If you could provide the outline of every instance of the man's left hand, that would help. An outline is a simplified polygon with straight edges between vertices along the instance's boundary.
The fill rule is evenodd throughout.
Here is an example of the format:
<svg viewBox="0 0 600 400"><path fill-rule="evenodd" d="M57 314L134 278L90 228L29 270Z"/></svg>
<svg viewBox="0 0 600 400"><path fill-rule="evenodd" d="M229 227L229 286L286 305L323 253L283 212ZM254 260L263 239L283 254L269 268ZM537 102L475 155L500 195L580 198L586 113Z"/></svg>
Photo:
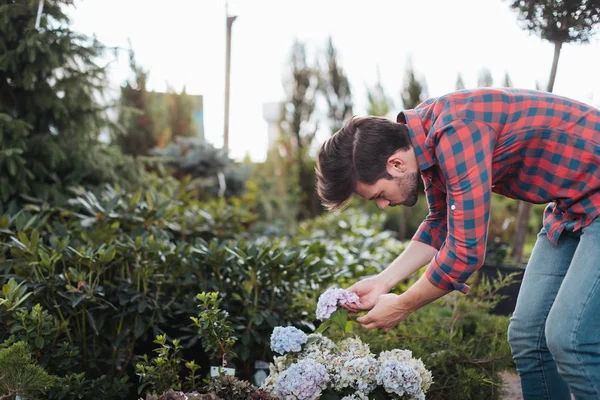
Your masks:
<svg viewBox="0 0 600 400"><path fill-rule="evenodd" d="M364 316L357 318L357 320L365 329L373 329L378 328L386 332L394 328L399 323L406 319L415 310L406 301L406 297L402 295L390 294L385 294L380 296L378 302L370 312Z"/></svg>

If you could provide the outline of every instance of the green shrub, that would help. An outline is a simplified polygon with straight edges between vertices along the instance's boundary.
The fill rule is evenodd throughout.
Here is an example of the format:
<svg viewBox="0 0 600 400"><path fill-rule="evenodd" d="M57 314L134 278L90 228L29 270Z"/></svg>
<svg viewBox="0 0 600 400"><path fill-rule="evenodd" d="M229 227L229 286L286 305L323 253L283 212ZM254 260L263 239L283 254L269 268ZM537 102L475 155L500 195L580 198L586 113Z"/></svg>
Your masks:
<svg viewBox="0 0 600 400"><path fill-rule="evenodd" d="M54 381L54 377L50 376L45 370L35 364L33 357L25 342L19 341L6 348L0 349L0 398L14 398L17 394L25 400L32 399L38 399L40 395L47 391Z"/></svg>

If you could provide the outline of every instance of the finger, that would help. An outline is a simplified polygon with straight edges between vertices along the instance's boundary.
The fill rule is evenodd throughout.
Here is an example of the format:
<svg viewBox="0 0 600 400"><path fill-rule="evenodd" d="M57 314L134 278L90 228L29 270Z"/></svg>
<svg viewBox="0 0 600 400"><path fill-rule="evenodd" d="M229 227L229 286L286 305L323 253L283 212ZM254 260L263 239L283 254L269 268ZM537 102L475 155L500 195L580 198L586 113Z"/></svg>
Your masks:
<svg viewBox="0 0 600 400"><path fill-rule="evenodd" d="M377 323L373 322L374 323L364 324L362 325L364 329L370 330L378 328L378 327Z"/></svg>
<svg viewBox="0 0 600 400"><path fill-rule="evenodd" d="M362 325L367 324L371 322L372 322L372 318L369 314L365 314L367 315L357 318L357 322L358 322Z"/></svg>

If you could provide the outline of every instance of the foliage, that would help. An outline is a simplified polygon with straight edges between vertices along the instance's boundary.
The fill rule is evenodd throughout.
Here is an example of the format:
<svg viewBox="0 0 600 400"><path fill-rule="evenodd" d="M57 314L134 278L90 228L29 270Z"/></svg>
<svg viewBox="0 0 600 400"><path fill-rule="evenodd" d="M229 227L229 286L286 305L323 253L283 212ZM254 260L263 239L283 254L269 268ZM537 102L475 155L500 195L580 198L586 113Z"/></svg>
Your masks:
<svg viewBox="0 0 600 400"><path fill-rule="evenodd" d="M118 123L113 132L113 141L124 153L136 156L149 154L151 149L158 145L158 140L164 128L164 105L160 102L161 98L154 96L146 88L149 76L149 72L136 63L134 51L130 50L129 58L130 68L134 75L132 80L125 83L120 90Z"/></svg>
<svg viewBox="0 0 600 400"><path fill-rule="evenodd" d="M0 350L0 399L8 399L13 398L18 395L26 399L30 398L34 399L47 390L53 383L54 379L43 369L35 364L32 356L25 342L16 342L9 347Z"/></svg>
<svg viewBox="0 0 600 400"><path fill-rule="evenodd" d="M174 340L169 345L165 335L158 335L154 341L159 347L154 350L157 354L151 361L145 353L142 358L136 365L137 374L140 378L140 385L138 389L138 393L145 391L152 394L161 393L173 388L176 389L181 389L181 383L179 382L178 367L181 360L177 355L181 348L179 340Z"/></svg>
<svg viewBox="0 0 600 400"><path fill-rule="evenodd" d="M426 83L417 78L412 62L409 62L406 67L404 87L401 93L402 102L405 109L413 109L423 101L427 95L425 87Z"/></svg>
<svg viewBox="0 0 600 400"><path fill-rule="evenodd" d="M297 40L293 45L291 57L291 75L286 84L286 91L288 99L285 103L283 117L280 126L284 143L285 159L288 163L295 164L301 200L298 218L300 220L318 215L319 211L319 205L314 190L316 180L314 169L307 166L307 158L317 131L317 126L313 115L317 99L319 83L319 70L309 62L306 52L306 46Z"/></svg>
<svg viewBox="0 0 600 400"><path fill-rule="evenodd" d="M478 87L490 87L494 86L494 83L492 75L490 70L486 68L484 68L480 70L477 83Z"/></svg>
<svg viewBox="0 0 600 400"><path fill-rule="evenodd" d="M339 56L337 50L334 45L331 35L327 42L327 47L325 55L325 70L320 75L319 88L325 98L328 108L328 117L332 134L341 129L345 121L353 115L353 104L350 84L346 74L339 62Z"/></svg>
<svg viewBox="0 0 600 400"><path fill-rule="evenodd" d="M132 182L137 180L140 172L131 159L125 157L117 150L99 142L97 137L109 124L105 111L106 107L97 103L106 85L106 68L100 63L108 54L108 49L96 40L71 31L64 8L73 2L68 0L46 0L39 30L34 27L39 1L1 0L0 5L0 146L0 208L12 201L22 205L22 195L48 199L60 199L65 187L80 184L93 186L109 182Z"/></svg>
<svg viewBox="0 0 600 400"><path fill-rule="evenodd" d="M230 354L236 338L231 336L233 331L227 318L228 314L226 311L219 309L220 301L218 292L212 292L208 293L201 293L197 295L197 299L201 302L200 306L203 310L198 317L190 317L198 329L198 335L202 337L204 346L206 350L213 359L222 360L226 365L226 356Z"/></svg>
<svg viewBox="0 0 600 400"><path fill-rule="evenodd" d="M367 114L373 116L386 116L394 107L394 103L392 98L388 96L385 90L381 81L381 75L379 67L377 69L377 80L374 86L367 89L368 105L367 110Z"/></svg>
<svg viewBox="0 0 600 400"><path fill-rule="evenodd" d="M549 1L528 0L510 0L510 6L519 12L519 20L524 28L553 43L588 42L600 22L600 5L599 1L577 0Z"/></svg>
<svg viewBox="0 0 600 400"><path fill-rule="evenodd" d="M250 174L249 166L235 163L228 156L226 150L216 148L199 137L179 137L174 141L162 148L156 148L152 150L153 160L166 165L173 176L180 180L190 178L188 189L196 191L201 199L213 198L220 194L230 197L242 195L246 188L245 183Z"/></svg>

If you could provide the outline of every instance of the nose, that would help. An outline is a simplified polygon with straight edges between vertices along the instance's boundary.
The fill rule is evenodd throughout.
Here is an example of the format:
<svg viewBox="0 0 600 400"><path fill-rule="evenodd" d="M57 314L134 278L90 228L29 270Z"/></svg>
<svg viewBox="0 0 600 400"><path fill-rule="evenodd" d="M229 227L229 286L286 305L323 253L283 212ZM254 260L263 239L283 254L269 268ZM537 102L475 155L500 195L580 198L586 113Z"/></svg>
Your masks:
<svg viewBox="0 0 600 400"><path fill-rule="evenodd" d="M383 199L377 199L375 201L379 208L383 210L384 209L391 203L387 200Z"/></svg>

